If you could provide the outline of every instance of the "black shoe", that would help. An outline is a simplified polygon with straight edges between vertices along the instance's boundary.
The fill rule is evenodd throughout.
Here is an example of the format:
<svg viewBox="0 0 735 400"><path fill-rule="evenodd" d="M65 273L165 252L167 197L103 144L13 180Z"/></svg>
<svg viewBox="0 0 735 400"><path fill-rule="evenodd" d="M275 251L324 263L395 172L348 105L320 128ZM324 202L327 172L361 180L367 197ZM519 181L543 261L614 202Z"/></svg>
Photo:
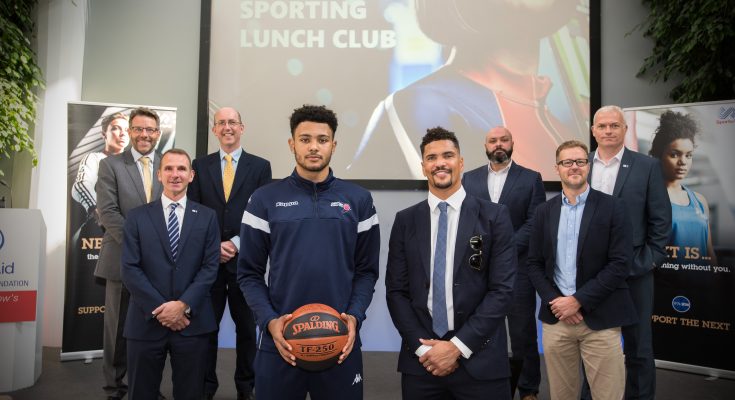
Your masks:
<svg viewBox="0 0 735 400"><path fill-rule="evenodd" d="M255 400L255 394L252 392L247 393L239 392L238 392L237 396L237 400Z"/></svg>
<svg viewBox="0 0 735 400"><path fill-rule="evenodd" d="M206 393L204 397L205 400L213 400L214 398L214 393Z"/></svg>

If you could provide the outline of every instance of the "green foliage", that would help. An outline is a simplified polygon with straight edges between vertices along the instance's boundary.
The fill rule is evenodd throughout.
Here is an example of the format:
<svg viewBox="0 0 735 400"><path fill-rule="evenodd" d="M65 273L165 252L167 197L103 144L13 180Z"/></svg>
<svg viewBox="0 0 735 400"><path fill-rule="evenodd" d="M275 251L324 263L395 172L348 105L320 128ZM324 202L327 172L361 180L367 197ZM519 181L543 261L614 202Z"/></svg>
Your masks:
<svg viewBox="0 0 735 400"><path fill-rule="evenodd" d="M653 71L652 82L674 78L682 81L668 94L672 99L679 103L733 99L735 95L735 52L733 46L735 42L735 0L642 0L643 5L650 7L650 14L642 25L644 36L652 38L655 44L651 55L647 57L638 73L638 77Z"/></svg>
<svg viewBox="0 0 735 400"><path fill-rule="evenodd" d="M1 0L0 5L0 157L8 159L11 155L21 151L31 152L33 165L37 165L37 156L35 152L32 139L28 133L29 126L35 121L37 97L34 90L38 88L43 88L42 73L35 61L30 40L33 30L32 10L38 0Z"/></svg>

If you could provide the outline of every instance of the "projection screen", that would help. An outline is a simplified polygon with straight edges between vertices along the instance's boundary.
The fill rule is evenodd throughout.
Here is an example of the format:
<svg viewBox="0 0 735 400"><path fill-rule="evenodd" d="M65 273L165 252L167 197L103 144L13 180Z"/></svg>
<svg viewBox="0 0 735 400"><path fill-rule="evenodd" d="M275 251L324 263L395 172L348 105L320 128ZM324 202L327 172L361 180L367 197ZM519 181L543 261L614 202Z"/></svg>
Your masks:
<svg viewBox="0 0 735 400"><path fill-rule="evenodd" d="M560 142L574 138L589 144L590 107L595 105L597 79L590 72L590 8L599 10L599 0L414 0L212 0L209 49L203 55L209 73L204 88L206 106L200 105L200 119L205 118L211 130L213 112L224 105L240 109L245 124L244 149L272 161L274 179L290 174L295 164L286 144L289 137L288 115L303 104L323 104L338 113L337 147L331 165L338 177L355 180L414 181L425 179L421 173L419 143L427 128L441 126L457 133L466 170L488 163L483 143L487 130L502 124L511 130L515 144L513 159L522 165L540 171L545 181L559 181L554 171L554 150ZM217 148L209 130L209 152Z"/></svg>

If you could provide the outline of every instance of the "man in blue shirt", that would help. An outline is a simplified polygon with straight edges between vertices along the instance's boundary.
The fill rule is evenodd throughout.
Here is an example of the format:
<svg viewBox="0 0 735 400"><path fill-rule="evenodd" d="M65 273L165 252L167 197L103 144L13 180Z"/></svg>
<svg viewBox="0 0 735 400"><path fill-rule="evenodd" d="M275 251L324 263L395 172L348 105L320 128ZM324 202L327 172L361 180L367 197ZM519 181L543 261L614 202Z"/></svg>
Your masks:
<svg viewBox="0 0 735 400"><path fill-rule="evenodd" d="M579 141L568 141L561 144L556 151L556 169L562 185L562 193L538 207L529 243L528 274L541 299L539 317L543 326L543 343L552 399L579 399L581 387L579 372L579 360L583 361L594 399L622 399L625 389L625 368L621 342L621 327L636 321L636 312L625 280L630 271L632 250L631 227L622 201L590 188L587 182L590 167L587 146Z"/></svg>

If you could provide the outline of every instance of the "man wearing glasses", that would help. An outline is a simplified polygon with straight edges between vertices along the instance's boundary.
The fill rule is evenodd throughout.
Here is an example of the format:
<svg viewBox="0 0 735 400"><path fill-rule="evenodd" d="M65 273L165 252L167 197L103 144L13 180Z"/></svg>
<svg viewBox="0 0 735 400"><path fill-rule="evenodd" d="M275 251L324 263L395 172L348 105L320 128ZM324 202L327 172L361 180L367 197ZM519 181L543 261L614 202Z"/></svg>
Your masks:
<svg viewBox="0 0 735 400"><path fill-rule="evenodd" d="M212 131L220 145L220 150L193 161L194 179L188 189L189 198L215 210L220 229L221 242L220 247L219 266L217 278L211 290L211 297L217 324L219 326L227 303L236 328L236 363L234 377L238 400L251 398L253 394L254 380L253 362L256 354L256 335L254 318L237 283L236 275L238 254L240 247L240 230L243 213L252 194L257 188L271 181L272 176L270 163L264 159L245 152L241 146L241 139L244 129L240 113L233 108L225 107L215 113ZM208 356L207 374L205 384L205 394L207 399L212 399L219 386L216 372L218 341L218 330L211 334Z"/></svg>
<svg viewBox="0 0 735 400"><path fill-rule="evenodd" d="M510 398L509 369L506 338L505 318L510 309L517 260L513 237L513 227L506 207L465 194L460 178L464 167L456 135L440 127L428 129L420 145L423 173L428 180L428 199L397 213L391 234L386 277L387 302L392 319L402 338L398 369L402 374L403 399L445 398L466 399L483 399L492 394L493 398Z"/></svg>
<svg viewBox="0 0 735 400"><path fill-rule="evenodd" d="M566 141L556 149L556 169L562 185L562 193L538 206L529 243L528 274L541 299L539 318L542 322L544 355L552 399L577 399L580 395L581 385L579 360L583 362L593 399L622 399L625 388L625 368L621 342L621 327L636 321L636 312L625 280L631 269L631 226L622 201L591 188L587 182L590 167L586 145L578 141Z"/></svg>
<svg viewBox="0 0 735 400"><path fill-rule="evenodd" d="M109 400L121 399L127 392L127 385L123 382L127 369L127 360L126 341L122 334L128 307L129 293L122 283L121 274L121 257L123 237L123 227L127 213L134 208L161 197L162 185L158 180L152 178L160 163L160 154L155 151L160 135L160 118L152 109L141 107L133 110L130 114L128 131L132 146L120 154L112 155L102 160L99 165L98 178L95 188L97 195L97 206L101 225L105 231L94 275L106 280L103 346L103 372L105 379L104 389Z"/></svg>

